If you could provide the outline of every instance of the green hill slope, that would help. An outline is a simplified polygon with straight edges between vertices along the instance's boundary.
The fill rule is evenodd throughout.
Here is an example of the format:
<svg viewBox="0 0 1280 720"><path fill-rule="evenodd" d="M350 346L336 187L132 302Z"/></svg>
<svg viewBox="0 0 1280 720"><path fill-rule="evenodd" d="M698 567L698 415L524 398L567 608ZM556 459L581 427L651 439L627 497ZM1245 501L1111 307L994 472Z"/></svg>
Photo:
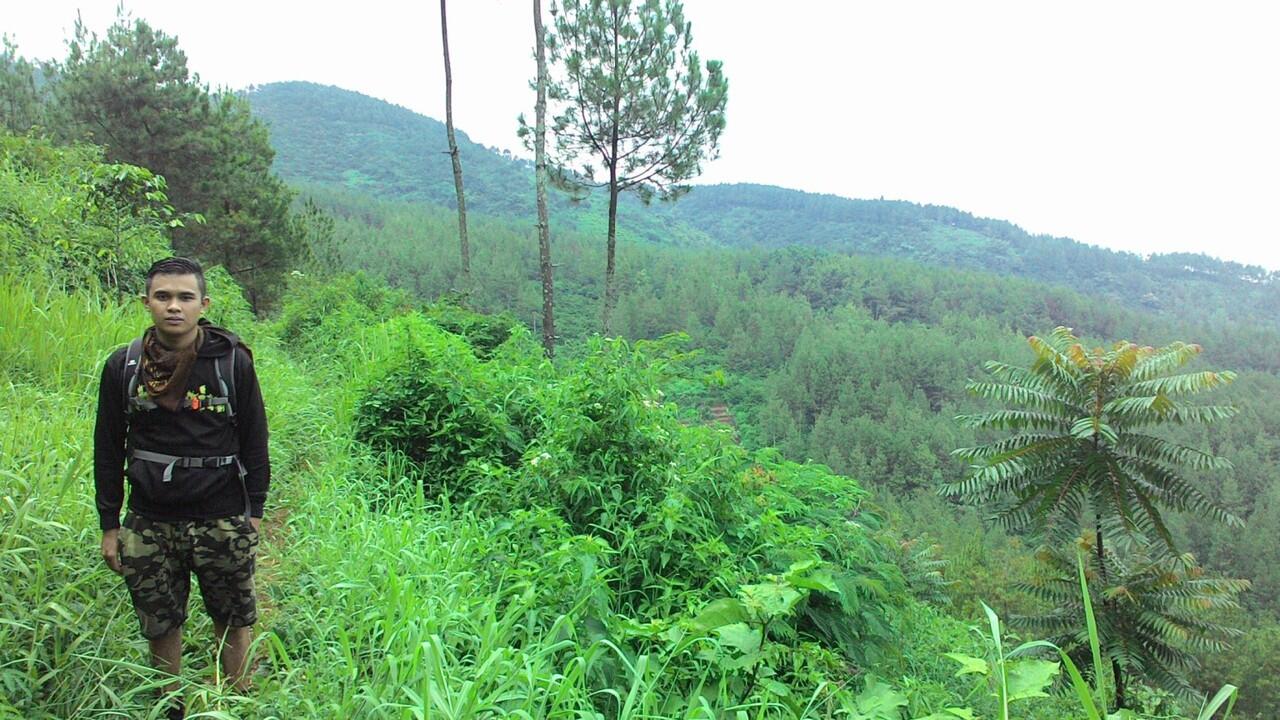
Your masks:
<svg viewBox="0 0 1280 720"><path fill-rule="evenodd" d="M379 198L412 201L451 208L457 207L445 127L441 122L374 98L338 88L301 81L258 86L247 94L255 114L269 124L276 155L275 170L289 181L338 185ZM460 130L456 135L463 166L468 211L504 219L532 230L535 212L532 164L507 152L475 144ZM666 219L647 211L635 198L626 198L622 205L620 238L624 241L642 240L656 243L710 244L708 237L690 227L670 227ZM605 205L599 194L576 203L561 193L550 194L551 212L570 228L604 232Z"/></svg>
<svg viewBox="0 0 1280 720"><path fill-rule="evenodd" d="M742 247L810 246L837 252L897 257L939 266L978 269L1066 286L1088 294L1105 294L1143 311L1211 319L1251 320L1275 327L1280 314L1280 274L1185 252L1144 258L1087 245L1066 238L1032 235L1005 221L979 218L958 209L899 201L861 200L807 193L772 186L740 185L700 186L677 203L645 206L627 197L620 211L621 240L680 245ZM443 123L359 93L308 83L291 82L260 86L247 95L256 114L270 123L278 173L295 182L337 185L377 197L453 207L455 200ZM506 153L478 145L459 135L469 210L512 222L522 232L533 226L532 164ZM552 218L557 230L604 235L604 200L598 193L579 204L553 193Z"/></svg>

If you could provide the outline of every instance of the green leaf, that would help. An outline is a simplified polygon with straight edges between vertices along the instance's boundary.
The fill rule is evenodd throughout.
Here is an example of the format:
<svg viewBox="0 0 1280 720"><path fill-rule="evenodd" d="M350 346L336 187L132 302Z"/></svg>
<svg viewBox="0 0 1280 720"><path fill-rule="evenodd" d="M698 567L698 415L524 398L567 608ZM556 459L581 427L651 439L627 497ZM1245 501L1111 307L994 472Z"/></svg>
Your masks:
<svg viewBox="0 0 1280 720"><path fill-rule="evenodd" d="M1229 717L1238 696L1238 688L1230 684L1224 684L1211 700L1203 707L1197 716L1197 720L1211 720L1224 703L1227 705L1223 718Z"/></svg>
<svg viewBox="0 0 1280 720"><path fill-rule="evenodd" d="M757 616L763 619L769 619L786 615L795 607L804 596L789 585L773 582L750 585L745 585L740 588L739 593L746 607L755 612Z"/></svg>
<svg viewBox="0 0 1280 720"><path fill-rule="evenodd" d="M764 688L772 694L781 697L790 697L791 691L787 685L772 679L766 679L762 684Z"/></svg>
<svg viewBox="0 0 1280 720"><path fill-rule="evenodd" d="M959 653L945 653L944 655L960 664L961 668L956 672L956 676L960 676L974 673L984 675L988 675L990 671L988 663L985 659L974 657Z"/></svg>
<svg viewBox="0 0 1280 720"><path fill-rule="evenodd" d="M961 720L977 720L977 716L972 709L961 707L947 707L941 712L918 718L913 718L913 720L955 720L958 718Z"/></svg>
<svg viewBox="0 0 1280 720"><path fill-rule="evenodd" d="M1049 696L1043 690L1052 682L1059 672L1061 666L1058 662L1032 658L1009 661L1006 666L1008 700L1012 701L1022 699Z"/></svg>
<svg viewBox="0 0 1280 720"><path fill-rule="evenodd" d="M1088 634L1094 670L1094 689L1095 697L1100 704L1105 704L1105 696L1103 686L1103 668L1100 649L1100 640L1085 572L1085 558L1082 552L1078 551L1076 559L1078 579L1086 621L1086 627Z"/></svg>
<svg viewBox="0 0 1280 720"><path fill-rule="evenodd" d="M744 654L755 653L761 646L761 633L745 623L739 622L718 627L714 631L719 639L720 645L733 648Z"/></svg>
<svg viewBox="0 0 1280 720"><path fill-rule="evenodd" d="M908 700L906 696L896 691L890 686L881 681L868 678L864 689L855 699L858 715L854 716L860 720L900 720L900 708L908 706Z"/></svg>
<svg viewBox="0 0 1280 720"><path fill-rule="evenodd" d="M748 621L749 616L745 607L739 600L731 598L721 598L708 604L691 622L695 631L705 634L719 627L730 624Z"/></svg>

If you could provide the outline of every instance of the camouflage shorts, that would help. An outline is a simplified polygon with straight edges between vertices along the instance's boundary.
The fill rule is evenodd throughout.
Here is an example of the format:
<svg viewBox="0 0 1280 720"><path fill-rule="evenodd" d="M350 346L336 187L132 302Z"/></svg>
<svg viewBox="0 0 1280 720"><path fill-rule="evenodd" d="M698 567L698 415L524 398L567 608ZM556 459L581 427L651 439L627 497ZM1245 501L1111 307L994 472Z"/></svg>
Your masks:
<svg viewBox="0 0 1280 720"><path fill-rule="evenodd" d="M179 521L155 521L128 512L119 533L119 553L124 577L145 637L153 640L181 626L186 621L191 572L196 575L207 612L216 623L231 627L244 627L254 624L257 615L254 587L254 571L258 534L244 516L209 520Z"/></svg>

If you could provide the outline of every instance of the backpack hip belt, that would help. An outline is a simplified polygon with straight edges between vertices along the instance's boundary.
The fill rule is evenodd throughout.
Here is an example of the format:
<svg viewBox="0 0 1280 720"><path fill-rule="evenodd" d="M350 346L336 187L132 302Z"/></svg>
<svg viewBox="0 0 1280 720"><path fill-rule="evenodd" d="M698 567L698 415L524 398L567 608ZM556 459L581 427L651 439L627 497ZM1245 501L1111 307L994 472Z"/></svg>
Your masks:
<svg viewBox="0 0 1280 720"><path fill-rule="evenodd" d="M247 473L237 454L222 456L195 457L189 456L178 456L144 450L136 449L130 452L131 458L144 461L162 463L166 465L162 478L165 483L171 482L174 467L191 468L219 468L235 464L242 479Z"/></svg>

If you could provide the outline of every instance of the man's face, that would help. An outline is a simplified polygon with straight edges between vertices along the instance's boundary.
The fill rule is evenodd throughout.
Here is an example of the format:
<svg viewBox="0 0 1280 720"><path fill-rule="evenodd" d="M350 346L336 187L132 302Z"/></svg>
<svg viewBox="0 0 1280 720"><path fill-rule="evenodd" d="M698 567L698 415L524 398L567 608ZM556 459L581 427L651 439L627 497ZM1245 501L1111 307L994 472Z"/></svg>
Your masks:
<svg viewBox="0 0 1280 720"><path fill-rule="evenodd" d="M180 345L194 337L197 322L209 304L209 298L200 294L197 278L194 274L158 274L152 278L149 291L143 300L151 315L155 327L165 345Z"/></svg>

